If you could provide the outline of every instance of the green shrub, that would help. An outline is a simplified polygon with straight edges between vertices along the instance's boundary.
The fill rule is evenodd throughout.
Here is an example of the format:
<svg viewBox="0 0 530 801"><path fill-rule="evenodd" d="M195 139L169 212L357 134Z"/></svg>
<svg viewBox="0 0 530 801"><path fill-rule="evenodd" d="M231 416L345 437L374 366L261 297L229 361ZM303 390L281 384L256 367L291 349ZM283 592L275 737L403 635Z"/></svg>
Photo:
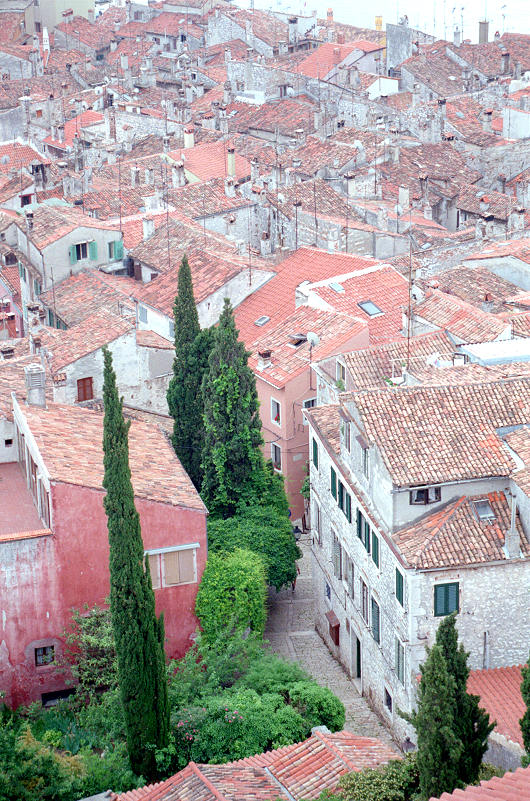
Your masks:
<svg viewBox="0 0 530 801"><path fill-rule="evenodd" d="M362 771L348 774L342 777L339 783L340 794L338 798L342 801L409 801L418 794L419 784L419 775L416 763L416 756L412 754L401 760L396 759L387 764L374 769L366 769Z"/></svg>
<svg viewBox="0 0 530 801"><path fill-rule="evenodd" d="M260 658L252 663L249 669L238 682L238 687L244 687L255 690L259 695L267 692L280 693L288 701L290 689L295 683L310 681L309 675L302 669L298 663L285 661L271 652L263 652Z"/></svg>
<svg viewBox="0 0 530 801"><path fill-rule="evenodd" d="M267 582L278 590L283 586L291 584L296 578L296 560L302 556L292 533L292 526L287 516L272 506L263 505L258 507L248 507L240 515L226 519L211 519L208 523L208 540L209 552L232 551L238 548L245 548L263 556L267 571Z"/></svg>
<svg viewBox="0 0 530 801"><path fill-rule="evenodd" d="M250 550L237 549L231 553L220 552L209 555L197 596L195 610L202 627L206 639L210 640L215 639L219 631L231 625L234 629L244 630L248 627L257 634L262 635L264 630L266 618L265 602L266 594L265 567L262 559Z"/></svg>
<svg viewBox="0 0 530 801"><path fill-rule="evenodd" d="M300 681L290 687L288 691L290 702L310 724L310 729L314 726L325 725L333 732L343 729L345 720L344 704L327 688L322 687L312 681Z"/></svg>

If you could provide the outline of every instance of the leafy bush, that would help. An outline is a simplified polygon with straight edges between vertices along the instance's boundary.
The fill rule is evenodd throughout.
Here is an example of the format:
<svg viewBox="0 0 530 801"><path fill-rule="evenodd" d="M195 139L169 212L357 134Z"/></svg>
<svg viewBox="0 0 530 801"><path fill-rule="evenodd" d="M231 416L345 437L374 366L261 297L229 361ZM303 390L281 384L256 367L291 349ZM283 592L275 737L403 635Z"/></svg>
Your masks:
<svg viewBox="0 0 530 801"><path fill-rule="evenodd" d="M80 707L106 690L117 687L117 664L110 610L106 607L84 605L82 610L73 609L70 629L65 633L66 647L63 667L71 676L76 685L76 701Z"/></svg>
<svg viewBox="0 0 530 801"><path fill-rule="evenodd" d="M238 682L238 686L252 689L261 694L269 692L282 694L287 701L289 697L290 688L298 682L312 681L309 676L298 663L285 661L271 652L262 652L260 659L253 662L246 673Z"/></svg>
<svg viewBox="0 0 530 801"><path fill-rule="evenodd" d="M387 764L374 769L368 769L343 776L339 782L340 794L337 798L341 801L380 801L409 801L417 795L419 787L419 775L416 763L416 756L412 754L401 760L396 759Z"/></svg>
<svg viewBox="0 0 530 801"><path fill-rule="evenodd" d="M320 725L325 725L333 732L340 730L344 727L345 717L344 704L327 688L321 687L313 681L300 681L288 689L290 702L310 724L310 728Z"/></svg>
<svg viewBox="0 0 530 801"><path fill-rule="evenodd" d="M230 626L242 630L248 627L259 635L263 634L266 619L265 602L266 595L265 568L263 561L258 555L249 550L237 549L231 553L222 552L209 554L197 596L195 611L203 629L205 639L214 640L218 631Z"/></svg>
<svg viewBox="0 0 530 801"><path fill-rule="evenodd" d="M209 552L232 551L237 548L248 549L263 556L267 569L267 582L278 590L283 586L291 584L296 578L296 560L300 558L301 554L293 536L291 524L288 517L272 506L247 507L239 516L224 519L211 519L208 523L208 538Z"/></svg>

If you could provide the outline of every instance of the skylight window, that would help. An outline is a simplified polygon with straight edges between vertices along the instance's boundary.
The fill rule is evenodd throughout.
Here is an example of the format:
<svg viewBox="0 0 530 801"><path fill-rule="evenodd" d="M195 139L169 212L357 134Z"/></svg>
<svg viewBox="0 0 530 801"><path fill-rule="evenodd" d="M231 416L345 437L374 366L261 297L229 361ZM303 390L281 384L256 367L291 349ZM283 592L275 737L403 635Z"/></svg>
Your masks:
<svg viewBox="0 0 530 801"><path fill-rule="evenodd" d="M372 301L368 300L363 302L358 303L358 305L367 315L371 317L383 314L383 311Z"/></svg>
<svg viewBox="0 0 530 801"><path fill-rule="evenodd" d="M266 315L264 315L255 320L254 323L255 325L260 327L264 325L268 322L270 321L270 317Z"/></svg>
<svg viewBox="0 0 530 801"><path fill-rule="evenodd" d="M345 291L343 286L340 283L333 281L329 283L329 287L338 293L342 293Z"/></svg>
<svg viewBox="0 0 530 801"><path fill-rule="evenodd" d="M495 515L492 508L489 500L485 499L481 499L474 502L474 508L477 515L480 521L490 521L495 519Z"/></svg>

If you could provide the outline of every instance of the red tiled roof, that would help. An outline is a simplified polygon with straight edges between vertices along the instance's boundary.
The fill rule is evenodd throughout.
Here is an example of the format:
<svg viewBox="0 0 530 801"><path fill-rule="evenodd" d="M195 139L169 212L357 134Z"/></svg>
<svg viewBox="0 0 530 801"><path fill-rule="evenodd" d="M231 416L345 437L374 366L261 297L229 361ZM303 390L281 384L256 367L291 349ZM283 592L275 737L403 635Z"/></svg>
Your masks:
<svg viewBox="0 0 530 801"><path fill-rule="evenodd" d="M276 267L277 275L239 305L235 310L236 325L240 332L240 339L248 345L255 341L257 332L264 332L273 328L295 311L295 289L304 282L311 283L358 270L377 264L375 260L343 253L335 254L313 248L304 247L299 249ZM255 326L255 320L265 315L271 319L259 329Z"/></svg>
<svg viewBox="0 0 530 801"><path fill-rule="evenodd" d="M159 349L172 350L174 347L174 343L168 340L151 330L136 330L136 342L139 347L143 347Z"/></svg>
<svg viewBox="0 0 530 801"><path fill-rule="evenodd" d="M323 789L335 789L341 776L349 772L386 763L396 757L395 753L376 739L360 737L343 730L335 734L317 732L308 740L258 755L222 765L198 765L192 762L184 769L164 782L112 797L114 801L234 801L271 801L283 797L297 800L317 798Z"/></svg>
<svg viewBox="0 0 530 801"><path fill-rule="evenodd" d="M195 145L191 148L185 148L167 153L174 162L183 161L186 171L192 174L200 181L205 181L215 178L223 178L228 175L228 155L227 148L231 146L229 142L213 142ZM250 176L250 162L236 151L235 156L235 178L239 180Z"/></svg>
<svg viewBox="0 0 530 801"><path fill-rule="evenodd" d="M74 326L93 314L104 308L116 314L120 313L122 309L134 313L134 304L130 299L131 293L137 286L136 282L118 276L107 276L100 271L83 272L70 276L52 289L47 291L40 296L41 302L55 313L67 326Z"/></svg>
<svg viewBox="0 0 530 801"><path fill-rule="evenodd" d="M510 506L503 492L495 492L475 498L464 496L448 504L411 525L392 534L394 541L409 564L420 570L425 570L506 560L506 556L503 549L506 531L510 528ZM493 519L479 520L474 508L473 501L488 499L494 515ZM520 538L521 550L524 556L530 556L530 547L523 530L519 517L517 516L516 523Z"/></svg>
<svg viewBox="0 0 530 801"><path fill-rule="evenodd" d="M522 680L521 665L515 666L471 671L467 685L468 692L479 696L481 705L489 713L491 721L496 721L495 730L513 742L523 746L522 735L519 722L526 709L521 693L521 684Z"/></svg>
<svg viewBox="0 0 530 801"><path fill-rule="evenodd" d="M432 325L447 331L468 344L494 340L507 330L507 322L499 317L478 308L455 296L450 296L438 290L432 290L423 301L415 303L413 307L413 316L425 320Z"/></svg>
<svg viewBox="0 0 530 801"><path fill-rule="evenodd" d="M308 56L298 64L294 71L313 78L318 78L325 79L332 69L339 64L352 52L357 49L364 49L359 47L357 42L340 45L332 42L326 42L310 52ZM380 47L372 43L360 43L362 45L368 44L372 50L376 50Z"/></svg>
<svg viewBox="0 0 530 801"><path fill-rule="evenodd" d="M69 40L69 44L75 44L77 40L96 50L108 47L110 42L114 35L113 31L103 25L98 25L81 16L75 16L68 21L63 21L56 26L57 30L61 31Z"/></svg>
<svg viewBox="0 0 530 801"><path fill-rule="evenodd" d="M64 124L64 137L63 141L56 140L50 135L46 137L43 141L47 144L60 149L65 150L73 145L76 134L80 136L83 127L99 123L103 121L103 114L92 110L87 110L78 115Z"/></svg>
<svg viewBox="0 0 530 801"><path fill-rule="evenodd" d="M48 163L48 160L29 145L21 143L17 141L0 144L0 172L4 173L8 173L13 169L17 170L23 167L26 167L33 162L44 163Z"/></svg>
<svg viewBox="0 0 530 801"><path fill-rule="evenodd" d="M470 785L464 790L458 789L450 793L444 793L440 796L439 801L528 801L530 797L530 767L525 768L519 768L514 772L507 772L501 777L494 777L487 781L483 781L478 785ZM434 797L429 801L438 801Z"/></svg>
<svg viewBox="0 0 530 801"><path fill-rule="evenodd" d="M52 480L101 489L103 478L103 414L90 409L53 403L44 408L26 405L22 410ZM167 439L158 427L138 420L133 420L129 432L129 453L132 483L135 495L163 503L205 511L204 505Z"/></svg>

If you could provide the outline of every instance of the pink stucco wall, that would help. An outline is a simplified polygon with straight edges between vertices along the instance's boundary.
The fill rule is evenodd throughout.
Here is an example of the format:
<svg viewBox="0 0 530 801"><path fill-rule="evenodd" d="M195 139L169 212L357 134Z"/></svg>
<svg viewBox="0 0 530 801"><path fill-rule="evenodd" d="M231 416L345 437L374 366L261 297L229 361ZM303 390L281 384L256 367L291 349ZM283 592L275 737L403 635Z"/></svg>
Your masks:
<svg viewBox="0 0 530 801"><path fill-rule="evenodd" d="M103 507L103 492L89 488L60 483L52 485L53 535L29 540L18 540L8 544L9 560L2 563L0 598L6 621L0 639L0 689L5 692L7 702L14 706L40 698L41 693L60 689L65 686L65 679L51 666L35 668L34 648L46 644L55 644L56 654L61 652L61 635L68 626L71 608L103 603L109 592L109 552L106 516ZM157 613L164 612L167 657L181 657L191 644L190 638L197 626L194 610L195 598L207 556L206 513L141 499L135 499L140 517L145 550L194 543L200 544L197 553L197 583L154 590Z"/></svg>

